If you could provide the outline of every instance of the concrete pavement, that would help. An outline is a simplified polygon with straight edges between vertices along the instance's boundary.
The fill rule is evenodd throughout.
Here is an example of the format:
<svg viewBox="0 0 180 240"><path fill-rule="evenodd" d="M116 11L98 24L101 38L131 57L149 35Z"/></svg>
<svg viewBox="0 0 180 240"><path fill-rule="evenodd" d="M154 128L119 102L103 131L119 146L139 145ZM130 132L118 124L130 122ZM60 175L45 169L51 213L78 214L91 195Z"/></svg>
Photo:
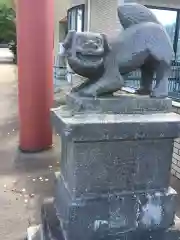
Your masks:
<svg viewBox="0 0 180 240"><path fill-rule="evenodd" d="M56 170L59 165L59 156L60 150L54 147L52 150L38 154L23 154L18 151L18 137L19 133L17 101L17 79L16 68L13 64L9 65L4 64L0 66L0 144L0 204L1 208L0 213L0 239L7 240L23 240L26 234L27 228L29 225L33 225L40 222L40 216L39 218L41 204L45 196L53 196L54 179L53 170ZM54 142L60 147L59 137L54 134Z"/></svg>
<svg viewBox="0 0 180 240"><path fill-rule="evenodd" d="M13 61L13 53L7 48L0 48L0 63L12 63Z"/></svg>

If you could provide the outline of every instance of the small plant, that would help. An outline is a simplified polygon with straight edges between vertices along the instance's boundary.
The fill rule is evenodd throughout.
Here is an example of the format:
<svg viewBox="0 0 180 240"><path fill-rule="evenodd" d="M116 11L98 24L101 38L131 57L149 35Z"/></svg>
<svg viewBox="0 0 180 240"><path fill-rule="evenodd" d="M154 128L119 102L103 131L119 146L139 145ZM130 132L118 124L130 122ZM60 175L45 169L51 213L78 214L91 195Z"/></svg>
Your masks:
<svg viewBox="0 0 180 240"><path fill-rule="evenodd" d="M17 63L17 42L12 40L8 45L10 50L11 50L14 56L14 63Z"/></svg>

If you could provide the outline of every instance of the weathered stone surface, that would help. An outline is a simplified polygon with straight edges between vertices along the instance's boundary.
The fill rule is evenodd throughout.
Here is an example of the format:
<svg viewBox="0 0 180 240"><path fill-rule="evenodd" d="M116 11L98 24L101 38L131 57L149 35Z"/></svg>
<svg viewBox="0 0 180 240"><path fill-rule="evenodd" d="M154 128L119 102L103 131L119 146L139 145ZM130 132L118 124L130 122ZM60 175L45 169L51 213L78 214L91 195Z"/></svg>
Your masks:
<svg viewBox="0 0 180 240"><path fill-rule="evenodd" d="M62 149L61 168L62 174L71 192L77 196L88 193L95 194L126 190L129 191L151 189L161 189L169 187L169 174L172 158L173 140L169 139L165 139L163 140L128 141L86 142L67 142L66 147L64 149L65 143L62 144Z"/></svg>
<svg viewBox="0 0 180 240"><path fill-rule="evenodd" d="M144 231L140 230L136 231L132 230L128 232L120 233L116 236L107 232L106 229L101 228L101 229L98 233L93 235L93 239L92 237L91 240L100 240L98 239L105 240L179 240L180 236L180 224L179 220L175 220L175 225L167 230L154 230ZM44 239L49 240L63 240L67 239L67 235L65 238L63 235L63 231L65 235L65 233L62 229L62 227L58 218L57 217L56 210L54 206L54 202L53 200L50 202L45 202L42 207L42 219L45 227L44 230ZM82 239L88 239L85 231L82 236ZM75 240L74 236L69 240ZM82 223L82 227L85 227L84 226ZM82 222L83 223L83 219Z"/></svg>
<svg viewBox="0 0 180 240"><path fill-rule="evenodd" d="M159 138L161 139L168 138L176 138L179 136L180 128L180 116L175 113L166 113L144 114L97 114L93 113L77 114L73 114L71 110L65 109L60 107L52 110L52 123L56 130L61 136L65 136L70 141L80 141L85 142L100 141L133 140L155 139Z"/></svg>
<svg viewBox="0 0 180 240"><path fill-rule="evenodd" d="M56 230L61 231L58 226L61 226L64 239L69 240L77 240L85 238L89 240L95 239L99 240L113 239L111 240L123 239L134 240L167 239L176 239L175 231L171 229L165 231L173 225L175 213L176 192L168 188L173 146L173 139L179 135L180 119L178 115L172 113L136 114L97 114L91 113L77 114L73 115L72 111L66 108L53 111L52 120L57 131L62 137L61 174L57 177L54 208L57 216Z"/></svg>
<svg viewBox="0 0 180 240"><path fill-rule="evenodd" d="M175 225L171 227L167 230L154 230L144 231L140 230L136 231L132 230L128 232L120 233L116 236L105 231L107 230L103 229L103 227L99 233L93 235L93 239L92 237L91 240L100 240L98 239L105 240L179 240L180 236L180 223L179 219L175 221ZM57 217L56 210L54 206L54 202L53 199L50 201L45 201L42 207L42 218L44 225L43 237L47 240L63 240L67 239L67 235L65 238L63 235L63 231L65 235L65 233L62 229L62 227L58 218ZM83 236L82 239L88 239L85 231L82 236ZM72 240L76 239L73 235Z"/></svg>
<svg viewBox="0 0 180 240"><path fill-rule="evenodd" d="M47 198L46 200L45 198L41 208L41 212L42 228L42 235L43 235L41 240L65 240L63 234L63 232L61 228L59 220L57 217L56 210L54 206L54 198Z"/></svg>
<svg viewBox="0 0 180 240"><path fill-rule="evenodd" d="M172 114L137 115L132 116L130 115L103 115L106 121L101 121L102 115L97 116L92 114L77 115L72 117L66 117L55 111L53 119L56 123L55 126L57 131L61 134L62 142L61 167L61 171L70 191L76 196L91 194L98 194L117 191L132 190L162 189L169 187L169 175L172 158L173 144L173 139L179 132L180 116Z"/></svg>
<svg viewBox="0 0 180 240"><path fill-rule="evenodd" d="M133 25L138 24L143 22L147 22L160 23L152 11L148 8L143 5L134 2L130 2L130 3L121 4L118 8L118 16L121 22L121 23L125 29Z"/></svg>
<svg viewBox="0 0 180 240"><path fill-rule="evenodd" d="M61 177L57 178L57 188L55 200L55 204L57 212L57 215L62 224L63 228L66 233L68 239L83 239L83 234L86 233L86 239L93 239L94 236L99 235L105 236L107 235L120 236L125 232L150 230L164 229L173 225L175 212L175 207L176 193L174 190L170 189L166 191L149 191L129 192L117 194L110 194L98 195L94 197L89 197L73 198L68 190Z"/></svg>
<svg viewBox="0 0 180 240"><path fill-rule="evenodd" d="M85 112L83 111L100 113L131 114L143 113L166 112L171 112L172 110L172 100L167 98L165 99L150 98L149 96L140 96L128 94L124 93L122 93L116 97L101 97L97 98L81 97L74 93L68 94L66 98L67 103L70 108L73 109L73 112Z"/></svg>

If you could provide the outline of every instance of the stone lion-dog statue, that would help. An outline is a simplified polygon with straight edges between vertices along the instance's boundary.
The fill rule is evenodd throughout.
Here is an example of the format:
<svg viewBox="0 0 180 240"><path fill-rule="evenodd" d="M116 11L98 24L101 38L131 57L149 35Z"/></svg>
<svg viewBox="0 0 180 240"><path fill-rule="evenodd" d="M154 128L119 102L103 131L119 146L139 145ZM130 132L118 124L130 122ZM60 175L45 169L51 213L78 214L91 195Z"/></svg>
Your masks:
<svg viewBox="0 0 180 240"><path fill-rule="evenodd" d="M142 5L134 3L129 3L118 7L118 17L124 29L116 38L109 42L104 34L85 32L80 32L70 31L67 36L63 44L67 55L68 63L75 73L87 78L87 81L73 90L81 96L92 97L98 97L111 94L121 89L124 85L124 80L123 76L132 72L138 69L141 71L141 85L137 92L138 94L147 95L158 98L164 98L168 96L168 79L171 67L171 63L174 53L170 39L162 25L158 21L152 11ZM153 89L152 86L154 75L156 78L156 84Z"/></svg>

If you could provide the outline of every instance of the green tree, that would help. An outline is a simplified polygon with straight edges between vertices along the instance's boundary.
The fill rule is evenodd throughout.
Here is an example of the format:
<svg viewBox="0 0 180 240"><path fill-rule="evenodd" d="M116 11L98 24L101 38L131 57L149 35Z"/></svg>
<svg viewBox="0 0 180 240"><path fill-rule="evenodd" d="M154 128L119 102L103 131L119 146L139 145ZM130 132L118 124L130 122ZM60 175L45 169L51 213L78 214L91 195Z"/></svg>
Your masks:
<svg viewBox="0 0 180 240"><path fill-rule="evenodd" d="M9 45L9 49L13 52L14 56L14 61L16 64L17 60L17 47L16 32L15 15L15 11L6 4L1 4L1 2L0 3L0 43L8 43Z"/></svg>
<svg viewBox="0 0 180 240"><path fill-rule="evenodd" d="M12 5L12 1L10 0L0 0L0 5L4 4L5 5L8 7L11 7Z"/></svg>
<svg viewBox="0 0 180 240"><path fill-rule="evenodd" d="M12 41L16 41L16 29L15 20L15 11L11 8L10 8L4 4L1 4L0 7L0 42L4 42L8 43Z"/></svg>

